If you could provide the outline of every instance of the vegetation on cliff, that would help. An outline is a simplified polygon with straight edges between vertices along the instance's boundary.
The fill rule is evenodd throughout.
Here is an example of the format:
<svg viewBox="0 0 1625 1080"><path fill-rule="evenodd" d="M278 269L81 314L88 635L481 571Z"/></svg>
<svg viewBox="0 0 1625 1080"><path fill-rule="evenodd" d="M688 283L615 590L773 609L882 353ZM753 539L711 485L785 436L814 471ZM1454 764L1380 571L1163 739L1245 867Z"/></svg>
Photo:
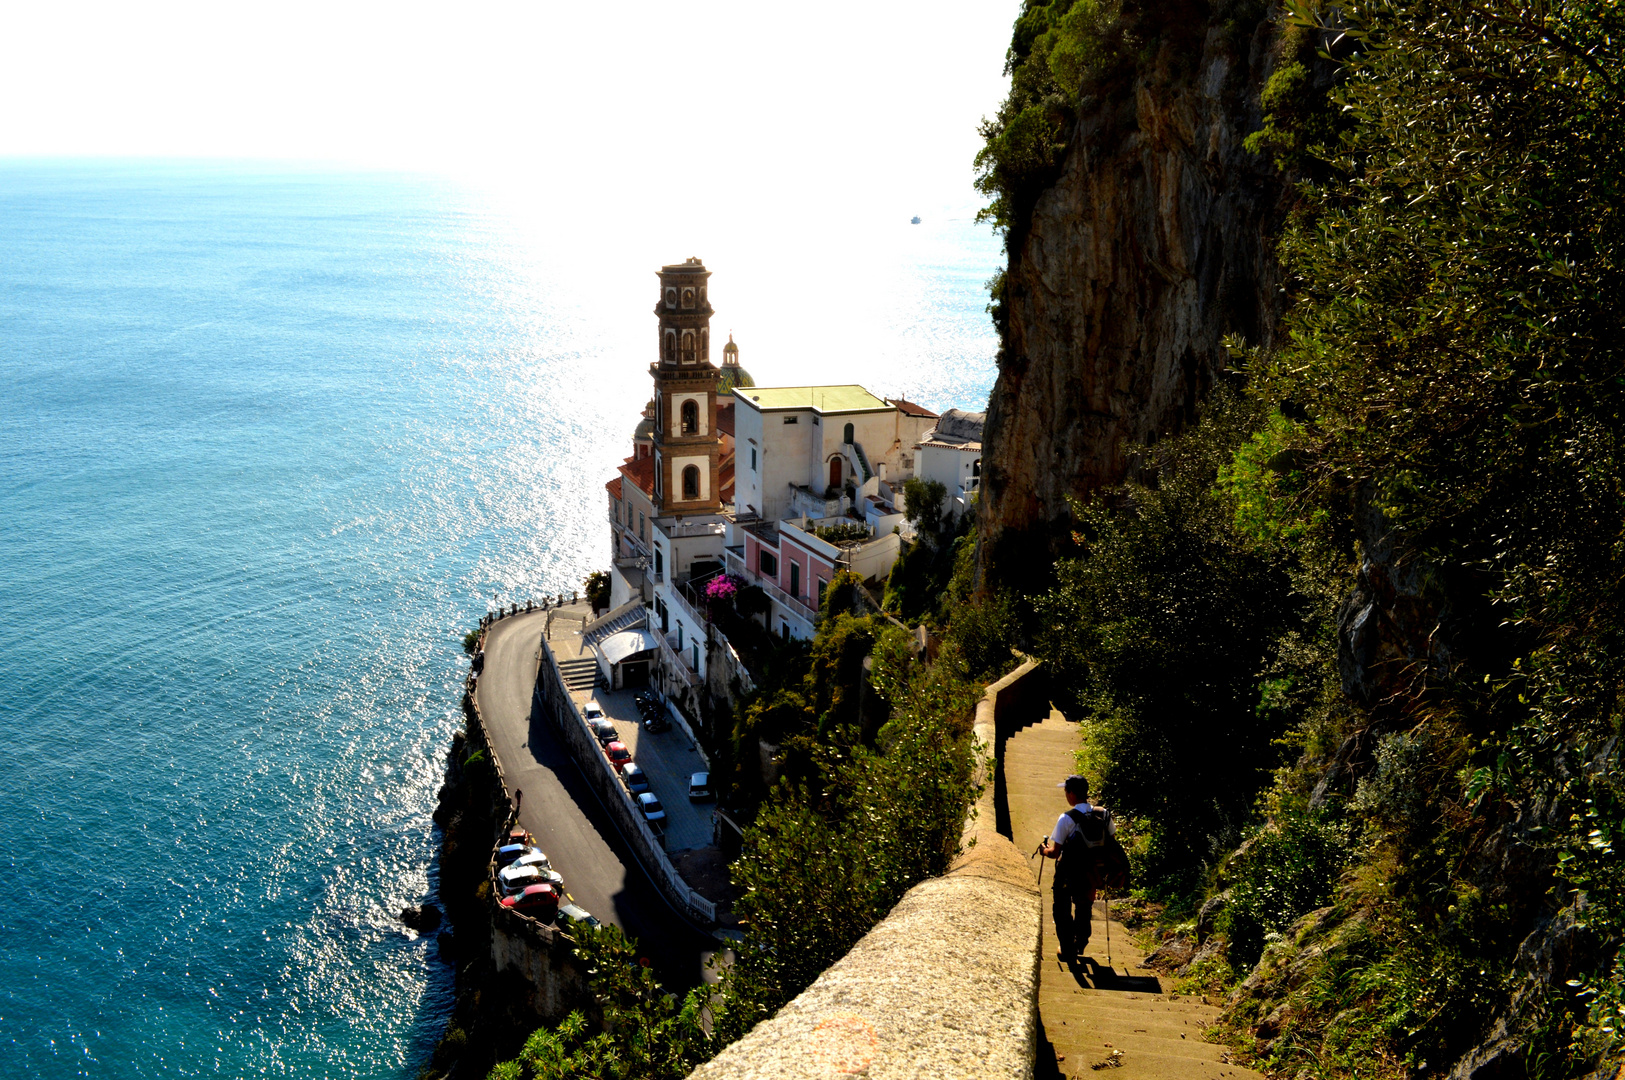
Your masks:
<svg viewBox="0 0 1625 1080"><path fill-rule="evenodd" d="M1143 480L1075 508L1076 558L1064 560L1030 627L1035 649L1054 665L1087 735L1082 761L1132 827L1134 858L1175 922L1205 941L1192 975L1230 984L1229 1035L1267 1069L1293 1074L1578 1076L1620 1057L1625 1005L1624 793L1618 775L1625 639L1625 492L1620 432L1625 430L1625 100L1625 9L1608 2L1454 4L1383 0L1287 11L1253 149L1296 171L1302 198L1281 245L1291 304L1272 351L1232 342L1245 379L1209 401L1199 426L1150 450ZM1093 107L1059 80L1056 56L1082 3L1027 4L1011 47L1012 92L980 162L994 220L1012 229L1067 133L1061 106ZM1230 14L1215 4L1199 20L1216 30ZM1336 71L1334 84L1310 78L1315 63Z"/></svg>

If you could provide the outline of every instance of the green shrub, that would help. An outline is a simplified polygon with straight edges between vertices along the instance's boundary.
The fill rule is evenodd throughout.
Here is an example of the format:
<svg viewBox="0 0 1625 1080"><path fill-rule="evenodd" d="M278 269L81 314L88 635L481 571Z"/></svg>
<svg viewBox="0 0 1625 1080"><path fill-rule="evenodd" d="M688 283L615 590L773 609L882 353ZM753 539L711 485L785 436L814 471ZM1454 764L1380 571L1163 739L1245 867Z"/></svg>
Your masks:
<svg viewBox="0 0 1625 1080"><path fill-rule="evenodd" d="M1223 875L1230 882L1228 903L1219 923L1228 940L1229 961L1246 969L1256 963L1268 939L1286 930L1298 917L1330 904L1340 874L1349 861L1349 831L1344 824L1327 816L1288 816L1258 830L1226 864Z"/></svg>

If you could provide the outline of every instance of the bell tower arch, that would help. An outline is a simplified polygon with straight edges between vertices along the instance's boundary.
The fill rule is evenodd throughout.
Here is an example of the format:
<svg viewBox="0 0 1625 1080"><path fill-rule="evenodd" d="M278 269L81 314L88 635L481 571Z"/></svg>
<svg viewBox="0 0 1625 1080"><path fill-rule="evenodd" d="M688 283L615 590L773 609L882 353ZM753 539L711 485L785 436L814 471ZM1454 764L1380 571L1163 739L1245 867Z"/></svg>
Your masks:
<svg viewBox="0 0 1625 1080"><path fill-rule="evenodd" d="M655 459L655 511L662 515L714 513L721 509L718 479L722 442L716 419L718 371L709 358L709 326L712 310L708 298L708 272L699 258L690 258L681 263L667 265L658 270L659 296L654 310L658 320L658 358L650 367L655 396L653 451Z"/></svg>

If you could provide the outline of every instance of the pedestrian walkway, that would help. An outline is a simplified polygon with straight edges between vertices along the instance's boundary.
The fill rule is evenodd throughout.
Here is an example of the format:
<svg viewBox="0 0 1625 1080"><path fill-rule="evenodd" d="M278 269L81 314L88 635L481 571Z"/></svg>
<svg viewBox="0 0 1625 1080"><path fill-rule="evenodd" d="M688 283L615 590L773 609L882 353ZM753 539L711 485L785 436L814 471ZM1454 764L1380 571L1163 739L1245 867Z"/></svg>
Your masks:
<svg viewBox="0 0 1625 1080"><path fill-rule="evenodd" d="M1254 1071L1229 1063L1227 1048L1204 1041L1205 1028L1219 1016L1219 1010L1195 998L1173 994L1155 972L1140 967L1145 953L1131 945L1129 931L1113 919L1108 928L1104 901L1097 901L1085 960L1070 970L1055 960L1057 942L1051 916L1050 876L1055 863L1033 858L1034 874L1043 862L1040 1006L1041 1029L1035 1077L1090 1077L1108 1069L1113 1080L1216 1080L1220 1078L1263 1078ZM1002 761L1014 843L1030 852L1051 831L1067 804L1058 784L1074 770L1072 753L1078 746L1078 728L1053 710L1047 719L1016 732L1007 740Z"/></svg>

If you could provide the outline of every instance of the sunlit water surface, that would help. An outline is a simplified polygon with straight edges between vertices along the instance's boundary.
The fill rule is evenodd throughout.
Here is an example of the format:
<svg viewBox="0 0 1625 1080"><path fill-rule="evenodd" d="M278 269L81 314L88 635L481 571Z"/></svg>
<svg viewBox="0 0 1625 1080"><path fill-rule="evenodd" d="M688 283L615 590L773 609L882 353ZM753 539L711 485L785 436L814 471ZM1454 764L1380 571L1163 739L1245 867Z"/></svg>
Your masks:
<svg viewBox="0 0 1625 1080"><path fill-rule="evenodd" d="M997 239L968 221L754 221L665 227L660 220L553 227L546 212L421 179L168 166L0 164L0 743L6 765L0 796L0 1076L413 1076L445 1023L452 972L394 916L434 892L432 810L457 709L461 633L492 603L571 589L608 554L604 488L647 396L657 265L698 253L710 264L718 341L732 328L759 384L854 381L934 407L982 407L995 372L983 283L999 262Z"/></svg>

